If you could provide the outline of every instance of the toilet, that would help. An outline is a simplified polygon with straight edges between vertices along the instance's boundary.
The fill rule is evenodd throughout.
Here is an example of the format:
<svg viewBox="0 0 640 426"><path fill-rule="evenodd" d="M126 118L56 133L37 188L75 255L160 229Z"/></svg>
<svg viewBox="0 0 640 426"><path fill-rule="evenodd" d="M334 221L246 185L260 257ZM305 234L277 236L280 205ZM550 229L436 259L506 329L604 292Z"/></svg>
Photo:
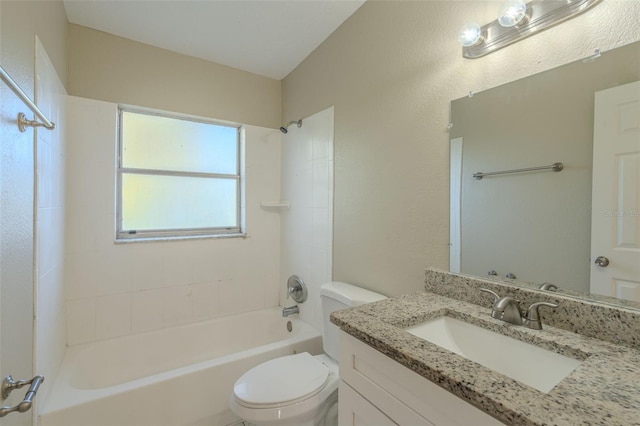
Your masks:
<svg viewBox="0 0 640 426"><path fill-rule="evenodd" d="M323 319L323 344L324 354L313 356L306 352L277 358L261 364L249 370L236 381L230 400L230 408L234 413L245 421L260 426L276 425L281 426L293 425L298 426L337 426L338 362L338 350L339 328L330 322L330 314L335 311L385 299L385 296L343 282L331 282L322 285L320 294Z"/></svg>

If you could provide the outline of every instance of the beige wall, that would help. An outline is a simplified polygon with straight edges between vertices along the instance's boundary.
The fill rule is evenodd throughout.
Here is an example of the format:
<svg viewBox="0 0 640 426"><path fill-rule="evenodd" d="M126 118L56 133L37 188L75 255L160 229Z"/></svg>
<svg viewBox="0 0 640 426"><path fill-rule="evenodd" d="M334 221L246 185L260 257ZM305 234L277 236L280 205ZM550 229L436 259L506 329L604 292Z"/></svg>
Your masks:
<svg viewBox="0 0 640 426"><path fill-rule="evenodd" d="M335 146L334 279L356 283L390 296L421 288L425 266L448 267L448 227L449 101L472 91L478 91L566 63L591 54L597 48L605 50L640 39L640 23L635 19L640 13L640 2L608 0L575 19L480 59L464 60L456 40L458 27L470 19L484 24L495 18L500 2L417 1L369 1L283 80L283 121L312 114L331 105L335 105Z"/></svg>
<svg viewBox="0 0 640 426"><path fill-rule="evenodd" d="M66 86L68 79L68 35L69 27L62 1L8 1L2 0L0 6L2 10L2 66L14 77L29 96L33 94L34 55L35 35L39 37L51 60L62 83Z"/></svg>
<svg viewBox="0 0 640 426"><path fill-rule="evenodd" d="M70 24L69 94L77 96L112 102L129 104L273 128L281 126L281 82L276 80L155 47L77 25Z"/></svg>

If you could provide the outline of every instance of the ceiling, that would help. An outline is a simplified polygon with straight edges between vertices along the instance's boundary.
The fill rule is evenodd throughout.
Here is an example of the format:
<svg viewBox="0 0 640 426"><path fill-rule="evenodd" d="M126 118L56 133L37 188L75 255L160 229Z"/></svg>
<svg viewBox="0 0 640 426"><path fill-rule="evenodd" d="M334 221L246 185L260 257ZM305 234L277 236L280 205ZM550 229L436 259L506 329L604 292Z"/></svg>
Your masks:
<svg viewBox="0 0 640 426"><path fill-rule="evenodd" d="M364 0L132 0L65 0L64 4L69 22L176 52L204 59L279 80L286 76L352 14L363 4Z"/></svg>

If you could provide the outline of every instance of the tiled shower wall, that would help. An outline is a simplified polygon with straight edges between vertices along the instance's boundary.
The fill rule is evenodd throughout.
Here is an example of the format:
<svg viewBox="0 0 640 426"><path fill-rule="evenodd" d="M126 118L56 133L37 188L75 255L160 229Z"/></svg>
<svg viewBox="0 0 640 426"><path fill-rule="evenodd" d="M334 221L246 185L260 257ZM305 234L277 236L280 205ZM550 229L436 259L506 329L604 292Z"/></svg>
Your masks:
<svg viewBox="0 0 640 426"><path fill-rule="evenodd" d="M35 53L35 97L38 106L55 125L55 130L39 128L35 131L36 139L36 149L35 246L34 275L35 279L35 340L34 361L36 373L43 375L50 380L54 378L65 352L64 284L63 277L64 255L65 194L65 104L66 92L54 68L41 43L37 40ZM43 386L39 392L43 394L38 400L44 400L51 386Z"/></svg>
<svg viewBox="0 0 640 426"><path fill-rule="evenodd" d="M282 209L281 274L281 306L290 306L296 303L286 295L286 282L288 277L294 274L300 276L308 287L308 300L299 305L301 319L322 331L322 321L320 305L320 285L331 280L332 274L333 191L333 153L334 109L331 107L303 120L302 128L298 128L295 124L289 127L289 132L283 137L282 156L282 199L290 202L290 209Z"/></svg>
<svg viewBox="0 0 640 426"><path fill-rule="evenodd" d="M115 212L116 104L71 97L68 102L68 113L74 120L68 131L65 270L67 313L67 341L69 345L158 329L220 316L250 311L279 305L280 217L277 211L260 207L260 201L280 200L281 133L277 130L245 125L246 175L246 192L242 207L246 216L247 238L231 238L114 244Z"/></svg>

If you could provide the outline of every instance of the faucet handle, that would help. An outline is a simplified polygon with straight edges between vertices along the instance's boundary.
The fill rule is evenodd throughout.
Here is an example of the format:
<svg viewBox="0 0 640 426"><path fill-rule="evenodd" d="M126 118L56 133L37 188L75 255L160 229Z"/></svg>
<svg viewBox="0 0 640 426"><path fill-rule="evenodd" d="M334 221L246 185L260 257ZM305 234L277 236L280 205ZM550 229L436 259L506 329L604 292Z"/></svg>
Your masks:
<svg viewBox="0 0 640 426"><path fill-rule="evenodd" d="M538 330L542 329L542 325L540 319L538 308L544 306L553 308L557 308L558 306L557 304L546 302L537 302L530 305L525 315L524 324L526 327Z"/></svg>
<svg viewBox="0 0 640 426"><path fill-rule="evenodd" d="M483 288L480 288L479 290L484 292L492 294L494 297L494 305L500 298L500 296L495 292L491 290Z"/></svg>

